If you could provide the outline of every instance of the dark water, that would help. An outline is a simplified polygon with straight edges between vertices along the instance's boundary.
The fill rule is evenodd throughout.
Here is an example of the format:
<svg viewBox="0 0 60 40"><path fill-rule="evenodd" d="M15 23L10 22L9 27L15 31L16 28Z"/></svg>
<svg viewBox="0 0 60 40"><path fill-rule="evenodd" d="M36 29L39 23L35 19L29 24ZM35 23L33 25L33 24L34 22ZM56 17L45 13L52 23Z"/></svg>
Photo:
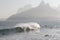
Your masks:
<svg viewBox="0 0 60 40"><path fill-rule="evenodd" d="M25 32L25 30L23 28L19 27L13 27L15 28L10 28L4 29L0 29L0 35L5 36L3 35L8 35L16 33L20 33ZM26 28L26 33L27 32L32 31L28 28Z"/></svg>

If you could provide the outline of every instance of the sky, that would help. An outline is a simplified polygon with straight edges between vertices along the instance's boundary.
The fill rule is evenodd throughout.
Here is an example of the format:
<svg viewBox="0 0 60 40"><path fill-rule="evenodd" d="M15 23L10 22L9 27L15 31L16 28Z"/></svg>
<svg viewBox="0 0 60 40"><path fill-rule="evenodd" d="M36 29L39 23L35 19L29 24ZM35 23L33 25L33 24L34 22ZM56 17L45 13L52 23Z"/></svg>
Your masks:
<svg viewBox="0 0 60 40"><path fill-rule="evenodd" d="M17 13L17 10L22 7L26 5L30 4L34 7L39 5L41 1L42 0L0 0L0 19L5 18L7 18L12 15ZM43 0L47 3L49 3L51 7L56 7L60 4L60 0Z"/></svg>

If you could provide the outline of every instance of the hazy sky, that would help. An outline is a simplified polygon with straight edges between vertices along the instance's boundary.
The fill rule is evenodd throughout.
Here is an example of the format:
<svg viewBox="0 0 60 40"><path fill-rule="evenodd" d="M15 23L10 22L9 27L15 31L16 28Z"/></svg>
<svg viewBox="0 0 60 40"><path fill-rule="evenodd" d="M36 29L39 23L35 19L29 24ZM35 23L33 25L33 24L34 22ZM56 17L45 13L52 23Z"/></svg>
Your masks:
<svg viewBox="0 0 60 40"><path fill-rule="evenodd" d="M36 6L42 1L40 0L0 0L0 18L6 18L16 13L19 8L24 6L25 5L32 4L32 6ZM60 5L60 0L44 0L47 4L47 2L50 3L51 6L54 7L56 7L59 3Z"/></svg>

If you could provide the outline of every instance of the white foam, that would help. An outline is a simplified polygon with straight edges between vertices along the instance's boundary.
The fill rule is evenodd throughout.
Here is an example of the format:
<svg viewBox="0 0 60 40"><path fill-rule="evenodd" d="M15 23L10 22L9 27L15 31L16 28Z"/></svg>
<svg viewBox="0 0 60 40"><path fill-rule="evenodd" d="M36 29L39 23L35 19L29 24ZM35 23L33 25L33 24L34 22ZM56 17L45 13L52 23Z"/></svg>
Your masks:
<svg viewBox="0 0 60 40"><path fill-rule="evenodd" d="M40 29L40 25L38 23L32 22L28 22L30 23L20 23L15 26L15 27L19 27L24 28L25 31L27 27L30 29L31 29L35 30Z"/></svg>

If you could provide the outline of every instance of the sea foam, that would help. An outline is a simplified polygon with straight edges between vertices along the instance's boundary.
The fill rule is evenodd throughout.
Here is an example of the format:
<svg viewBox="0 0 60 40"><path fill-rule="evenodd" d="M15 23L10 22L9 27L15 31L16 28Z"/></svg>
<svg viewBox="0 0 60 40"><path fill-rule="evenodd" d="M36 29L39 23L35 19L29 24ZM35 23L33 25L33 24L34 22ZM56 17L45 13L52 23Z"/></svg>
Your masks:
<svg viewBox="0 0 60 40"><path fill-rule="evenodd" d="M25 32L27 29L33 30L37 30L40 29L40 25L38 23L32 22L28 22L30 23L20 23L14 26L17 27L15 28L19 27L23 29L24 29Z"/></svg>

